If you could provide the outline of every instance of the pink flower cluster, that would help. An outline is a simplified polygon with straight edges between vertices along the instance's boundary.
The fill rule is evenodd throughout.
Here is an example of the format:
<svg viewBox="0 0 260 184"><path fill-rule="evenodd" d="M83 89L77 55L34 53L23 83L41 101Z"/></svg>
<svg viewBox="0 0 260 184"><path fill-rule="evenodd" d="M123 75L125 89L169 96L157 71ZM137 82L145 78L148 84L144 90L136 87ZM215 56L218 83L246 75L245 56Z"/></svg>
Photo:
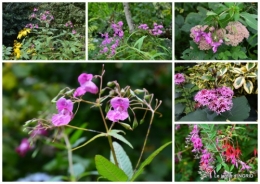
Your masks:
<svg viewBox="0 0 260 184"><path fill-rule="evenodd" d="M177 85L179 85L185 82L185 79L184 74L180 73L176 73L178 74L175 74L174 78L176 86Z"/></svg>
<svg viewBox="0 0 260 184"><path fill-rule="evenodd" d="M163 29L163 25L159 25L156 23L153 24L154 28L149 30L149 33L156 36L159 35L160 35L164 32L161 30ZM146 30L149 29L148 25L146 24L141 24L137 27L140 29Z"/></svg>
<svg viewBox="0 0 260 184"><path fill-rule="evenodd" d="M92 82L93 76L92 74L83 73L78 77L78 81L80 85L80 87L78 87L75 91L73 95L75 97L84 95L86 92L90 92L90 93L94 94L98 93L98 88L95 83Z"/></svg>
<svg viewBox="0 0 260 184"><path fill-rule="evenodd" d="M34 28L38 29L39 28L38 24L34 24L30 23L25 26L27 28L33 29Z"/></svg>
<svg viewBox="0 0 260 184"><path fill-rule="evenodd" d="M72 120L73 116L73 102L70 100L66 100L66 99L62 97L57 101L56 105L57 111L58 109L58 114L54 114L52 117L52 122L54 126L61 126L66 125Z"/></svg>
<svg viewBox="0 0 260 184"><path fill-rule="evenodd" d="M198 102L200 104L197 106L206 106L212 111L216 112L218 115L226 111L232 110L231 109L233 105L232 99L234 92L228 87L222 86L224 87L222 87L215 89L207 90L209 89L204 89L200 91L195 95L194 100Z"/></svg>
<svg viewBox="0 0 260 184"><path fill-rule="evenodd" d="M122 29L123 23L124 22L120 21L116 24L114 22L111 26L114 32L113 37L109 37L109 35L110 34L106 33L100 35L105 38L104 39L102 42L101 46L99 46L103 49L100 52L100 53L108 55L108 57L112 57L116 53L116 49L119 45L121 39L123 38L124 34L123 30Z"/></svg>
<svg viewBox="0 0 260 184"><path fill-rule="evenodd" d="M214 160L215 160L212 155L213 154L209 153L207 149L203 149L205 150L202 150L202 153L200 161L200 169L204 174L209 175L210 178L212 178L212 172L216 173L215 172L214 167Z"/></svg>
<svg viewBox="0 0 260 184"><path fill-rule="evenodd" d="M51 21L55 19L54 18L52 14L51 15L50 11L45 11L42 13L40 13L38 20L41 20L39 21L44 22L50 24ZM38 15L34 12L36 12L40 9L34 8L33 12L29 17L29 19L37 19ZM27 23L28 27L32 25L33 24L28 24ZM31 27L34 28L36 27Z"/></svg>
<svg viewBox="0 0 260 184"><path fill-rule="evenodd" d="M236 46L241 42L242 42L244 38L248 38L249 37L249 33L245 26L243 25L239 22L229 22L227 26L226 27L227 32L228 30L228 34L225 34L226 37L228 41L225 42L225 44L229 45Z"/></svg>
<svg viewBox="0 0 260 184"><path fill-rule="evenodd" d="M110 102L111 106L111 108L108 112L106 117L113 122L119 122L119 120L123 121L129 117L127 110L129 106L129 99L127 98L118 97L114 97Z"/></svg>
<svg viewBox="0 0 260 184"><path fill-rule="evenodd" d="M72 22L70 21L69 21L65 23L65 27L73 28L74 26ZM77 33L75 29L73 29L72 32L72 34L76 34Z"/></svg>
<svg viewBox="0 0 260 184"><path fill-rule="evenodd" d="M208 27L206 26L201 27L203 26L198 25L198 26L193 27L191 30L191 35L190 35L193 39L195 43L199 44L199 48L202 50L210 50L208 49L212 48L213 52L216 53L218 48L223 42L223 41L220 37L217 42L215 38L214 40L211 32L204 32L204 30Z"/></svg>

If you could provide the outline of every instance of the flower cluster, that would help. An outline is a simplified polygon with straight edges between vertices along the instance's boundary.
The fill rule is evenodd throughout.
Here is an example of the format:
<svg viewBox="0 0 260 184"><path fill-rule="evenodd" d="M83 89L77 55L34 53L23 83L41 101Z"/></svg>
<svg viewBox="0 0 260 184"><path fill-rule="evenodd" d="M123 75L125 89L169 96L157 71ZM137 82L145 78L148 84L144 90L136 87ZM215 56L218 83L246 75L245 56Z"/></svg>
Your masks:
<svg viewBox="0 0 260 184"><path fill-rule="evenodd" d="M229 88L224 86L216 89L207 90L209 89L204 89L200 91L195 95L194 100L198 102L197 106L206 106L212 111L216 112L218 115L226 111L232 110L231 109L233 105L232 99L234 92Z"/></svg>
<svg viewBox="0 0 260 184"><path fill-rule="evenodd" d="M14 56L17 58L15 59L19 59L21 56L21 50L20 49L22 45L19 41L18 43L17 40L14 40L14 48L13 46Z"/></svg>
<svg viewBox="0 0 260 184"><path fill-rule="evenodd" d="M228 41L225 42L225 44L229 45L236 46L241 42L242 42L244 38L248 38L249 37L249 33L245 26L243 25L239 22L229 22L227 26L226 25L226 30L229 32L226 34L225 35Z"/></svg>
<svg viewBox="0 0 260 184"><path fill-rule="evenodd" d="M31 29L25 28L23 30L19 31L17 38L20 39L25 36L29 33L30 33Z"/></svg>
<svg viewBox="0 0 260 184"><path fill-rule="evenodd" d="M78 87L75 91L73 95L75 97L84 95L86 92L90 92L90 93L94 94L98 93L98 88L95 84L95 83L92 82L93 76L92 74L83 73L78 77L78 81L80 85L80 87Z"/></svg>
<svg viewBox="0 0 260 184"><path fill-rule="evenodd" d="M36 24L28 23L30 24L26 24L25 28L34 29L32 28L38 29L39 28L38 24Z"/></svg>
<svg viewBox="0 0 260 184"><path fill-rule="evenodd" d="M108 55L108 57L112 57L116 53L116 49L119 45L121 39L123 38L124 34L123 30L122 29L123 23L124 22L120 21L116 24L114 22L111 26L114 32L113 37L109 37L109 35L110 34L106 33L100 35L105 38L104 39L102 42L101 46L99 46L103 49L100 52L100 53Z"/></svg>
<svg viewBox="0 0 260 184"><path fill-rule="evenodd" d="M219 46L223 43L223 39L222 38L217 36L215 29L216 28L211 27L210 30L214 30L215 32L213 33L209 31L208 33L204 31L209 27L206 25L204 26L198 25L192 28L191 29L191 33L190 35L193 39L195 43L199 45L200 50L208 50L212 48L213 52L216 53Z"/></svg>
<svg viewBox="0 0 260 184"><path fill-rule="evenodd" d="M129 116L127 110L129 106L129 99L127 98L118 97L114 97L110 102L111 106L111 108L108 112L107 114L107 118L113 122L118 122L120 120L122 121L128 118Z"/></svg>
<svg viewBox="0 0 260 184"><path fill-rule="evenodd" d="M203 147L202 141L199 135L199 132L198 125L194 125L193 129L189 136L186 138L186 142L189 143L191 141L193 145L193 149L192 152L198 153L202 151L202 147Z"/></svg>
<svg viewBox="0 0 260 184"><path fill-rule="evenodd" d="M154 28L149 30L149 33L155 36L161 35L163 33L162 28L163 30L163 25L159 25L156 23L153 24ZM148 30L149 28L147 24L140 24L138 27L139 29Z"/></svg>
<svg viewBox="0 0 260 184"><path fill-rule="evenodd" d="M180 73L176 73L178 74L175 74L174 78L176 86L177 85L179 85L185 82L185 79L184 74Z"/></svg>
<svg viewBox="0 0 260 184"><path fill-rule="evenodd" d="M66 99L62 97L57 101L56 105L57 111L58 109L58 114L54 114L52 117L52 124L55 126L61 126L66 125L72 120L73 116L73 102L70 100L66 100Z"/></svg>
<svg viewBox="0 0 260 184"><path fill-rule="evenodd" d="M203 177L201 178L208 177L212 178L212 172L216 173L215 172L214 167L214 163L215 159L214 159L212 154L206 149L205 148L202 152L201 158L200 161L200 172L199 172Z"/></svg>
<svg viewBox="0 0 260 184"><path fill-rule="evenodd" d="M67 21L69 22L65 23L65 27L68 27L73 28L74 26L72 22L71 21ZM72 34L76 34L77 33L75 29L73 29L72 32Z"/></svg>
<svg viewBox="0 0 260 184"><path fill-rule="evenodd" d="M39 14L39 18L38 15L34 12L38 12L39 9L38 8L34 8L33 12L29 17L30 21L32 19L37 19L41 21L42 22L50 24L51 21L54 20L54 16L49 12L51 11L45 11ZM27 26L33 26L33 24L27 24ZM37 28L38 24L37 26L35 24L33 28L35 28L35 25Z"/></svg>

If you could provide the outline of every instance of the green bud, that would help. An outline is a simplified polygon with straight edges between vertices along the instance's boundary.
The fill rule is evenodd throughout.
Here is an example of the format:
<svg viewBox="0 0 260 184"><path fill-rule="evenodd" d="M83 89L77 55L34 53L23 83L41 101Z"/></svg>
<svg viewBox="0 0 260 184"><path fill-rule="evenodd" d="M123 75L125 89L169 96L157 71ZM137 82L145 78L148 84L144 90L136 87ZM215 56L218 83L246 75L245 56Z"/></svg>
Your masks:
<svg viewBox="0 0 260 184"><path fill-rule="evenodd" d="M113 82L108 82L107 85L108 87L112 87L116 84Z"/></svg>
<svg viewBox="0 0 260 184"><path fill-rule="evenodd" d="M126 93L124 89L121 89L120 93L123 97L125 94Z"/></svg>
<svg viewBox="0 0 260 184"><path fill-rule="evenodd" d="M146 95L143 97L147 100L150 100L151 99L151 95Z"/></svg>
<svg viewBox="0 0 260 184"><path fill-rule="evenodd" d="M74 89L68 91L64 94L67 95L71 95L74 91Z"/></svg>
<svg viewBox="0 0 260 184"><path fill-rule="evenodd" d="M133 91L137 94L145 93L144 92L144 90L138 89L137 89Z"/></svg>

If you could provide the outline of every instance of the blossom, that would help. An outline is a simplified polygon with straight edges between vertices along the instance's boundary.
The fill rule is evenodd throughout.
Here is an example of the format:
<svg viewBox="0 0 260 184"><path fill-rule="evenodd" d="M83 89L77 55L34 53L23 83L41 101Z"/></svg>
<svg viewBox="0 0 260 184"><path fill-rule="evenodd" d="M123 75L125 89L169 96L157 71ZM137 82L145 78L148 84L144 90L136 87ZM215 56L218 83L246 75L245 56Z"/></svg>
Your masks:
<svg viewBox="0 0 260 184"><path fill-rule="evenodd" d="M212 178L212 174L210 174L214 171L215 173L214 168L213 164L214 160L214 159L211 153L207 151L209 150L205 149L202 152L202 153L200 161L200 170L205 171L203 172L207 173L207 176L208 174L210 178Z"/></svg>
<svg viewBox="0 0 260 184"><path fill-rule="evenodd" d="M150 34L157 36L155 35L159 35L163 33L163 31L161 30L163 27L163 25L159 25L156 23L152 24L154 25L154 28L148 32L152 33Z"/></svg>
<svg viewBox="0 0 260 184"><path fill-rule="evenodd" d="M249 33L245 26L243 25L239 22L229 22L227 26L226 25L226 30L229 32L226 34L225 35L228 41L225 42L225 44L229 45L236 46L241 42L242 42L244 38L248 38L249 37Z"/></svg>
<svg viewBox="0 0 260 184"><path fill-rule="evenodd" d="M148 24L141 24L137 27L140 29L146 30L150 28L146 25Z"/></svg>
<svg viewBox="0 0 260 184"><path fill-rule="evenodd" d="M22 156L26 156L25 155L28 151L32 149L32 146L31 148L30 143L27 138L23 138L25 139L22 139L21 144L16 148L16 152L21 156L24 157Z"/></svg>
<svg viewBox="0 0 260 184"><path fill-rule="evenodd" d="M14 44L14 48L13 46L14 53L14 57L15 55L16 59L19 59L21 56L21 50L20 49L22 45L19 41L18 43L15 39Z"/></svg>
<svg viewBox="0 0 260 184"><path fill-rule="evenodd" d="M62 109L62 111L57 114L54 114L52 117L52 122L54 126L61 126L66 125L71 121L73 117L73 113L67 109L65 108L66 109Z"/></svg>
<svg viewBox="0 0 260 184"><path fill-rule="evenodd" d="M38 8L34 8L33 12L34 10L34 12L38 11Z"/></svg>
<svg viewBox="0 0 260 184"><path fill-rule="evenodd" d="M32 137L39 135L41 135L46 136L47 134L47 130L42 126L40 122L38 122L38 124L33 130L30 135Z"/></svg>
<svg viewBox="0 0 260 184"><path fill-rule="evenodd" d="M216 53L217 52L217 48L223 43L223 40L221 39L217 42L212 42L211 44L213 52Z"/></svg>
<svg viewBox="0 0 260 184"><path fill-rule="evenodd" d="M129 106L129 99L127 98L118 97L114 97L110 102L112 108L108 111L107 116L108 119L114 122L118 122L120 120L124 120L129 117L127 110Z"/></svg>
<svg viewBox="0 0 260 184"><path fill-rule="evenodd" d="M71 100L66 100L65 98L61 97L56 103L56 107L58 111L58 114L54 114L52 117L52 122L54 126L61 126L66 125L72 120L73 116L73 104Z"/></svg>
<svg viewBox="0 0 260 184"><path fill-rule="evenodd" d="M76 30L72 30L72 34L76 34L77 33Z"/></svg>
<svg viewBox="0 0 260 184"><path fill-rule="evenodd" d="M241 164L242 168L239 170L242 171L246 169L248 171L252 168L245 163L241 161L238 162Z"/></svg>
<svg viewBox="0 0 260 184"><path fill-rule="evenodd" d="M80 87L77 88L73 95L74 97L78 96L82 96L83 95L87 92L89 92L93 94L96 94L98 91L98 87L91 81L93 77L93 75L92 74L82 73L78 78L78 82L80 83Z"/></svg>
<svg viewBox="0 0 260 184"><path fill-rule="evenodd" d="M17 37L19 39L20 39L24 36L26 36L29 32L30 34L31 29L25 28L24 29L20 31Z"/></svg>
<svg viewBox="0 0 260 184"><path fill-rule="evenodd" d="M185 79L184 74L180 73L176 73L178 74L175 74L174 78L175 80L175 84L178 85L179 85L185 82Z"/></svg>

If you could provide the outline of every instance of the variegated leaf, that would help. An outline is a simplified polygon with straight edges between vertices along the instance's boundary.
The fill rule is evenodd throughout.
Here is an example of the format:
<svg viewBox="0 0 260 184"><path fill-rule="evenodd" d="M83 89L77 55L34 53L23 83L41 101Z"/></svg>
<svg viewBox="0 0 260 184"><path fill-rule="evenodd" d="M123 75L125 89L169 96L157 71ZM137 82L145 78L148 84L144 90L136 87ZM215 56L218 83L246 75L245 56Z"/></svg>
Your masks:
<svg viewBox="0 0 260 184"><path fill-rule="evenodd" d="M245 91L249 94L251 94L253 90L253 83L249 80L248 80L244 83L243 87L244 86Z"/></svg>
<svg viewBox="0 0 260 184"><path fill-rule="evenodd" d="M236 78L233 85L235 88L236 89L240 88L245 82L245 78L241 76L237 78Z"/></svg>

